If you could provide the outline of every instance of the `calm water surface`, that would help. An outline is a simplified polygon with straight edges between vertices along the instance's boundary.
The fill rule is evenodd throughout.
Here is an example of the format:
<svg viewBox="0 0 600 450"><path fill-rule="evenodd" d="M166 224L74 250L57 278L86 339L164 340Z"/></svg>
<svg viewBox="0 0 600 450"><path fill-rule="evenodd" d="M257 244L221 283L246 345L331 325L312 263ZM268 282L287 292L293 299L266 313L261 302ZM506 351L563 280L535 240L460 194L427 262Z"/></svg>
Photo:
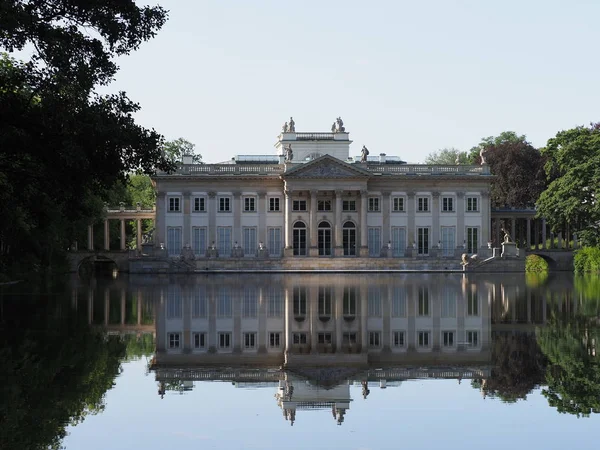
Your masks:
<svg viewBox="0 0 600 450"><path fill-rule="evenodd" d="M600 366L596 351L599 334L599 277L578 278L565 274L533 279L520 275L443 275L435 274L291 275L210 275L193 277L121 276L114 278L72 279L53 287L21 286L0 290L2 384L0 448L135 449L194 448L237 449L289 449L502 448L577 448L596 445L600 406Z"/></svg>

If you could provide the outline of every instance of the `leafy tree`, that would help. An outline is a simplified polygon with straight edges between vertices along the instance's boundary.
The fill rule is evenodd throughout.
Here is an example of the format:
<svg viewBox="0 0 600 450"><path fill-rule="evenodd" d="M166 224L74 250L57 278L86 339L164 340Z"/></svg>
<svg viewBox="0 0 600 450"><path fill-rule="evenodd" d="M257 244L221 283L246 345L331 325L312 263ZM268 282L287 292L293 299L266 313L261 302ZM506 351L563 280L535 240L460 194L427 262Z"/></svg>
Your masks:
<svg viewBox="0 0 600 450"><path fill-rule="evenodd" d="M540 152L527 141L525 136L509 131L496 136L484 138L481 143L471 149L469 153L469 158L472 164L480 164L482 153L492 173L495 177L491 189L491 202L493 208L509 207L532 207L536 202L540 194L545 188L544 159Z"/></svg>
<svg viewBox="0 0 600 450"><path fill-rule="evenodd" d="M425 159L425 164L437 164L446 165L465 164L469 163L468 157L466 152L462 152L458 149L451 147L453 148L444 148L429 154Z"/></svg>
<svg viewBox="0 0 600 450"><path fill-rule="evenodd" d="M203 157L199 154L195 153L195 146L196 145L185 139L180 137L180 138L170 141L166 141L163 145L163 150L168 159L174 162L181 162L183 155L192 155L194 163L200 163Z"/></svg>
<svg viewBox="0 0 600 450"><path fill-rule="evenodd" d="M600 186L600 122L586 127L581 126L576 128L560 132L553 138L549 139L546 147L542 149L542 153L546 159L545 170L549 183L548 187L541 195L537 203L538 215L545 218L555 233L569 228L570 232L577 232L582 241L591 246L597 245L600 241L600 205L597 201L596 196Z"/></svg>
<svg viewBox="0 0 600 450"><path fill-rule="evenodd" d="M156 168L168 171L175 167L162 153L162 135L134 123L133 114L140 108L123 93L100 95L93 90L95 86L109 84L117 70L112 58L128 54L156 33L166 20L166 11L159 7L138 7L133 0L107 2L102 0L31 0L27 1L7 0L0 5L0 47L9 51L30 50L34 52L28 62L19 62L3 54L0 60L0 188L0 271L29 271L38 267L50 267L62 258L76 236L102 212L103 197L116 181L133 172L152 174Z"/></svg>

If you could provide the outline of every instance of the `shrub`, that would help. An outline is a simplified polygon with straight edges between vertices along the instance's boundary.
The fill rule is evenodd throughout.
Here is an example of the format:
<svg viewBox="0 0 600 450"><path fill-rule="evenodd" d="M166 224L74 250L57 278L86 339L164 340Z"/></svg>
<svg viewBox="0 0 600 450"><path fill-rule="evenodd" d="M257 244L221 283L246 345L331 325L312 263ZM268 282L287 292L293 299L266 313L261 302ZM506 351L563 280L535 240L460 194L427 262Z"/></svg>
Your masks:
<svg viewBox="0 0 600 450"><path fill-rule="evenodd" d="M574 266L575 272L579 273L590 272L600 272L600 248L596 247L584 247L580 249L575 251L574 256Z"/></svg>
<svg viewBox="0 0 600 450"><path fill-rule="evenodd" d="M526 259L526 263L525 268L526 272L537 272L535 273L547 272L549 268L548 262L543 258L537 255L528 255Z"/></svg>

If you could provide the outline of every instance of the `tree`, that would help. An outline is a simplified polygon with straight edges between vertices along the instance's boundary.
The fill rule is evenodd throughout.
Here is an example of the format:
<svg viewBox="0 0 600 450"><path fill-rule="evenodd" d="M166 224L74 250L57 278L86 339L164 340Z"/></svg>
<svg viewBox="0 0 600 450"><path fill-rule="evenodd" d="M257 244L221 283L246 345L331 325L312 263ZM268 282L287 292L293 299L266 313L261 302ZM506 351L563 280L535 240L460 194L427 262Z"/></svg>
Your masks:
<svg viewBox="0 0 600 450"><path fill-rule="evenodd" d="M109 84L117 70L113 57L126 55L153 36L166 20L166 11L159 7L138 7L133 0L110 2L99 0L31 0L27 1L7 0L0 5L0 47L10 51L32 49L33 53L29 61L23 63L3 55L0 60L0 191L0 271L30 271L36 267L50 267L62 258L77 234L102 213L103 196L115 182L133 172L152 174L156 168L170 172L175 166L162 153L162 135L134 123L133 114L140 108L123 93L100 95L93 90L95 86Z"/></svg>
<svg viewBox="0 0 600 450"><path fill-rule="evenodd" d="M469 153L469 158L472 164L480 164L482 154L490 167L490 171L495 177L491 187L491 200L492 208L513 207L521 208L534 206L540 194L545 189L544 159L540 152L527 141L525 136L510 131L501 133L498 137L491 136L483 139L479 144L471 149Z"/></svg>
<svg viewBox="0 0 600 450"><path fill-rule="evenodd" d="M195 153L195 146L196 145L185 139L180 137L180 138L170 141L166 141L163 145L163 150L168 159L174 162L182 162L183 155L193 155L193 163L200 163L203 157L199 154Z"/></svg>
<svg viewBox="0 0 600 450"><path fill-rule="evenodd" d="M586 127L581 126L576 128L560 132L553 138L549 139L546 147L542 149L542 153L547 160L545 170L549 183L547 189L541 194L537 204L539 217L545 217L554 232L561 231L567 229L571 232L577 232L580 238L588 245L598 245L600 241L600 206L596 198L600 185L600 122Z"/></svg>
<svg viewBox="0 0 600 450"><path fill-rule="evenodd" d="M425 159L425 164L437 164L446 165L465 164L469 164L467 153L452 147L453 148L444 148L429 154Z"/></svg>

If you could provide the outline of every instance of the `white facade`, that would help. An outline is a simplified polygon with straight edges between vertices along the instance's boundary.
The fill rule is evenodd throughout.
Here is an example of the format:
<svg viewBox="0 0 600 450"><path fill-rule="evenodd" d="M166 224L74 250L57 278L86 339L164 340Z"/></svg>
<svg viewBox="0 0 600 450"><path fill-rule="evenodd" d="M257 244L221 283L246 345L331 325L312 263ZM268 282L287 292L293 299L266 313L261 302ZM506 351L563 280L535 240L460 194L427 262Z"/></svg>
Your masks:
<svg viewBox="0 0 600 450"><path fill-rule="evenodd" d="M155 244L164 246L170 256L177 257L188 244L197 259L208 257L230 258L356 257L390 257L397 258L420 257L455 258L463 252L476 253L485 248L490 238L490 207L489 188L492 177L487 166L444 166L408 165L384 154L356 162L351 159L349 133L336 131L329 133L284 132L280 135L275 146L279 155L266 157L237 157L227 164L182 164L175 174L159 174L154 177L157 193Z"/></svg>

